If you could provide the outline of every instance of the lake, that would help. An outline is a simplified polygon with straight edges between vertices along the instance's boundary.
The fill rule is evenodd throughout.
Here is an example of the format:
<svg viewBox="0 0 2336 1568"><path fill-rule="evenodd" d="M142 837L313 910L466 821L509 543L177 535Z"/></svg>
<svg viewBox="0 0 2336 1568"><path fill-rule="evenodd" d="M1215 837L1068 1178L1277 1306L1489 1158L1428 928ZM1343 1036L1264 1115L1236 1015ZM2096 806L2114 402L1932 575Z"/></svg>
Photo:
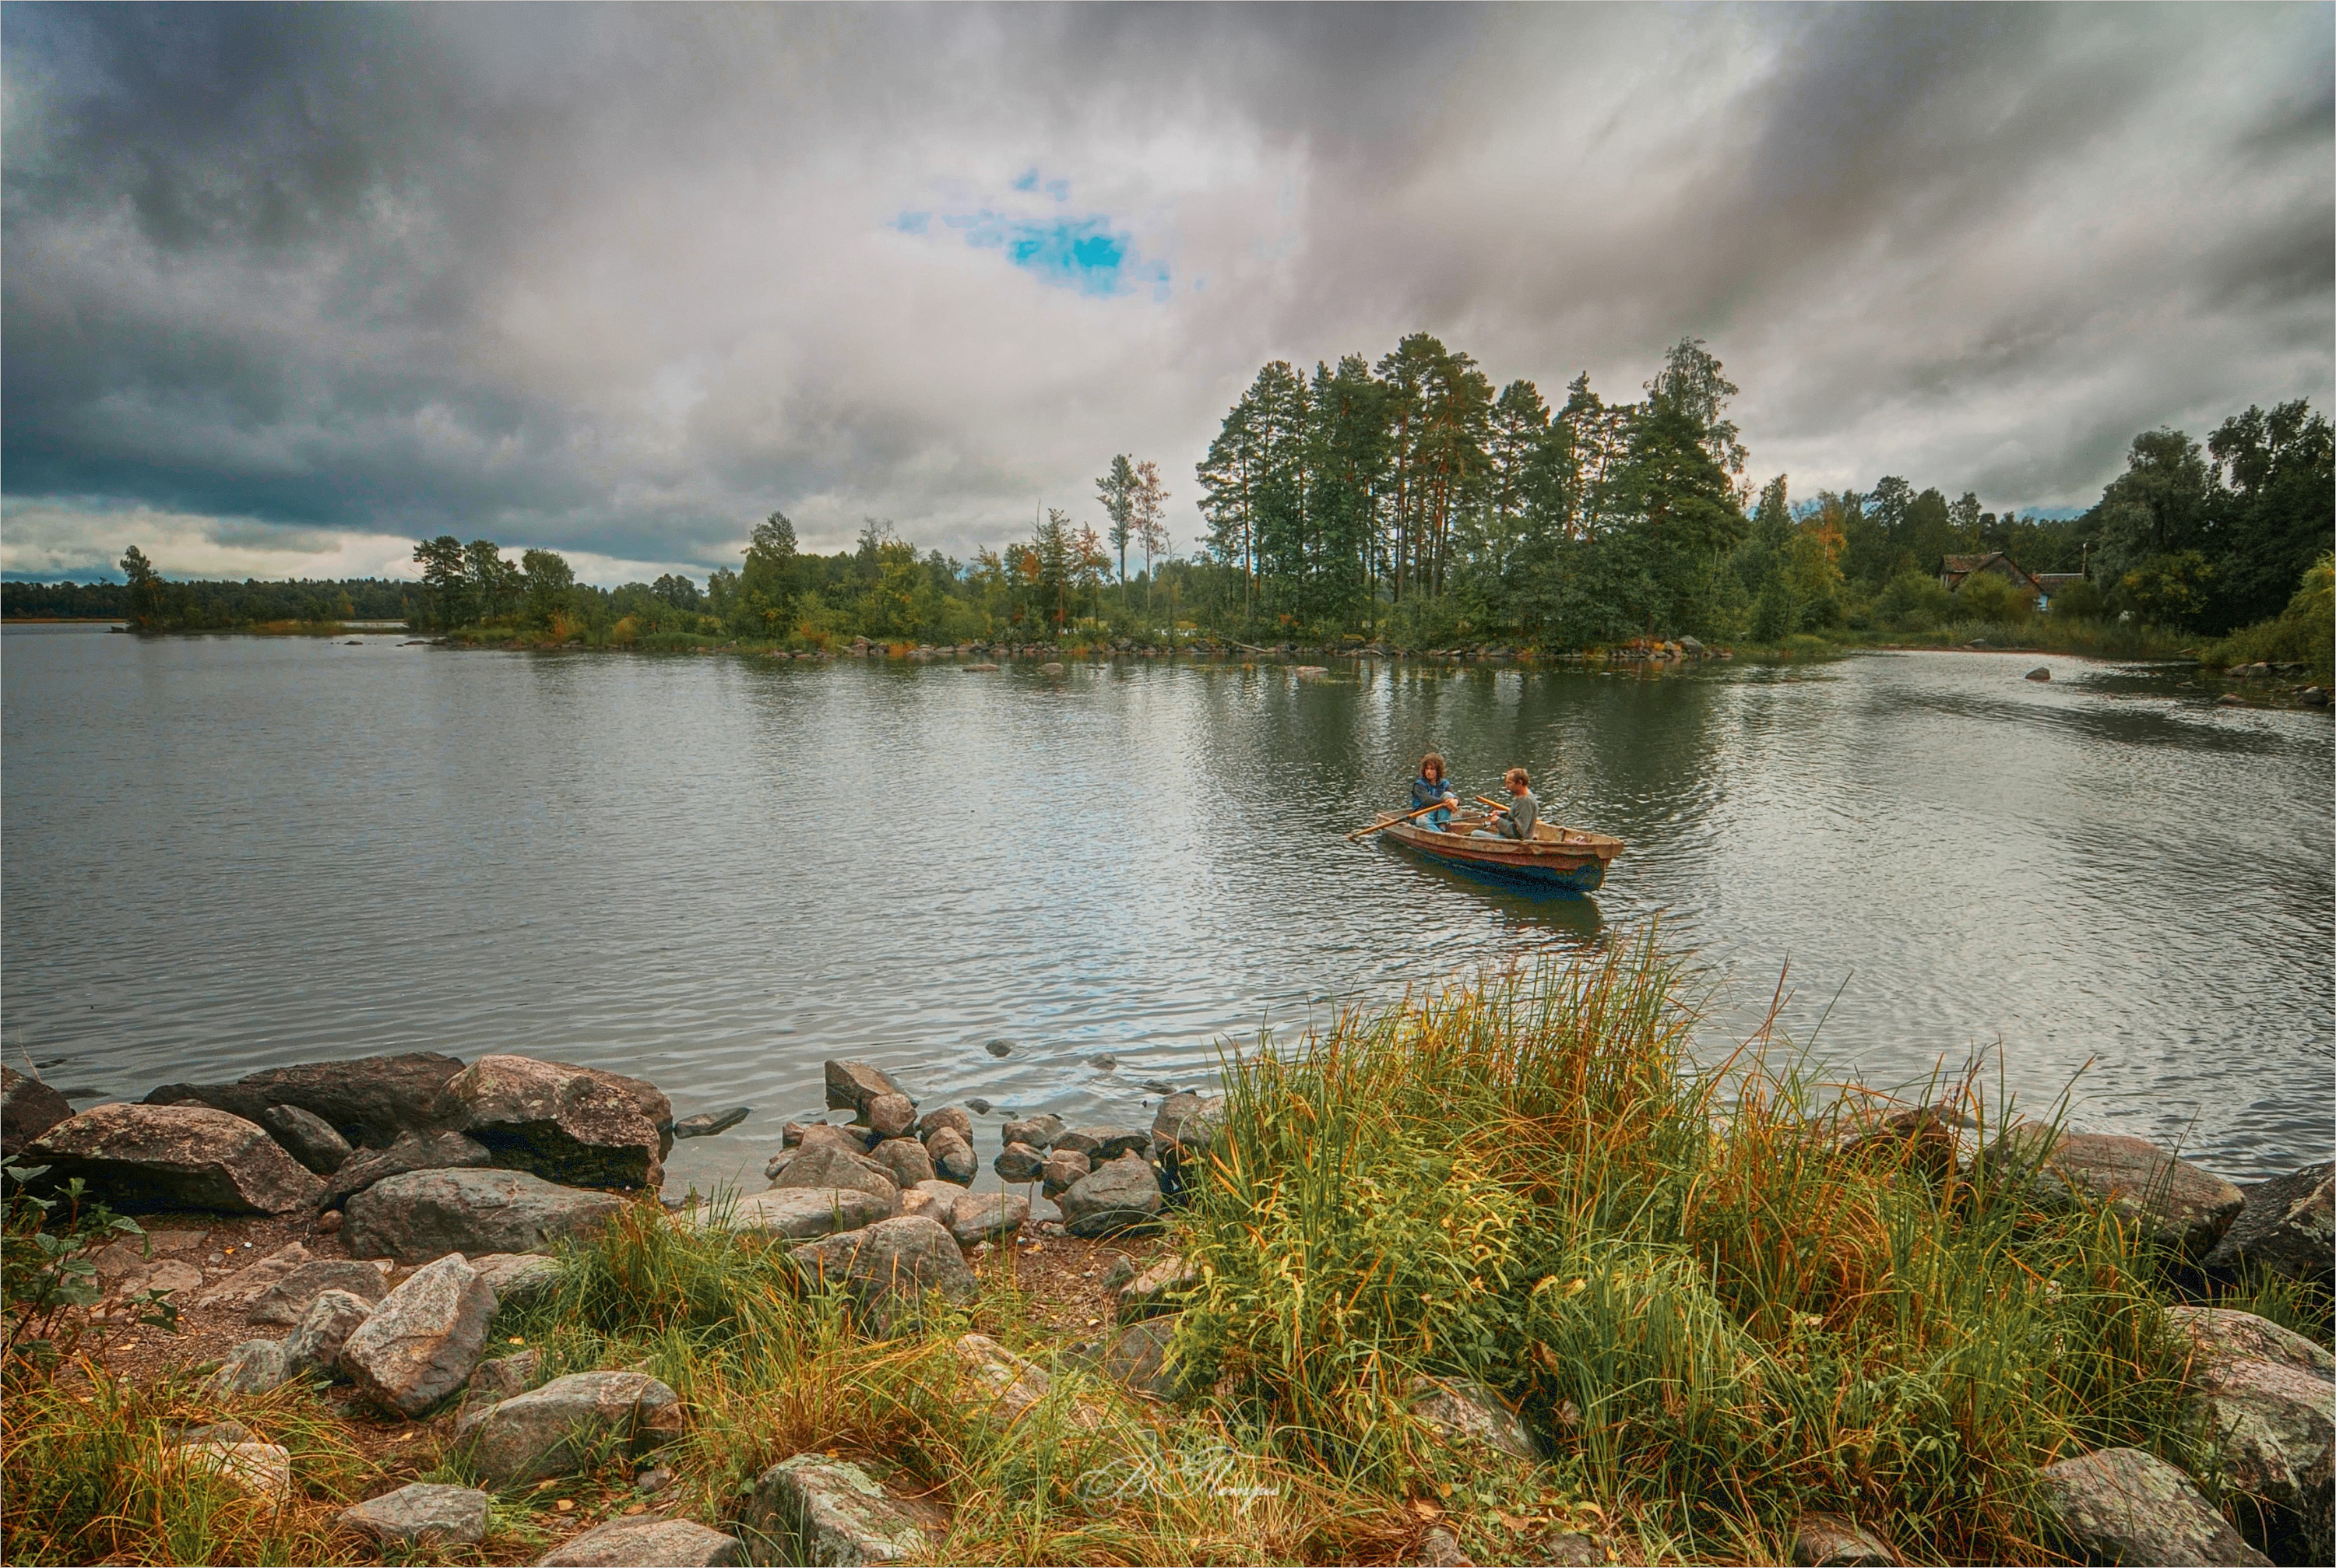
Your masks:
<svg viewBox="0 0 2336 1568"><path fill-rule="evenodd" d="M1901 1086L1999 1048L2003 1085L2039 1107L2075 1080L2080 1125L2174 1140L2208 1167L2243 1180L2331 1155L2336 978L2336 751L2325 713L2218 709L2177 670L1980 653L1878 654L1783 667L1716 664L1663 676L1375 663L1303 681L1283 667L1145 661L978 674L939 664L437 650L402 638L128 638L95 628L13 626L0 640L5 752L0 752L0 1047L81 1105L305 1060L412 1048L549 1056L649 1077L686 1113L749 1104L756 1114L734 1133L676 1146L670 1191L759 1173L786 1116L820 1111L822 1058L878 1061L929 1105L970 1097L1085 1120L1146 1121L1162 1087L1204 1085L1223 1042L1290 1030L1464 969L1626 939L1657 918L1711 991L1713 1049L1751 1027L1787 973L1786 1029L1831 1074ZM1465 794L1527 765L1551 818L1620 835L1630 846L1594 900L1509 892L1342 834L1397 802L1425 749L1443 750ZM996 1115L976 1118L984 1161L997 1151Z"/></svg>

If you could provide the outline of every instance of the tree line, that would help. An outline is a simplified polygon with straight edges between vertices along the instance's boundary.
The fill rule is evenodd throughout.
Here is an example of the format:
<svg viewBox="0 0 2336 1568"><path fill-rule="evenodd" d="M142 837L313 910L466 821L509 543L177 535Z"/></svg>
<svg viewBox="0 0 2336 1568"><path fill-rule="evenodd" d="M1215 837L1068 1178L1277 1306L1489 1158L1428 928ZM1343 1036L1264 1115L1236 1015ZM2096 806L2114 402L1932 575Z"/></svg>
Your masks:
<svg viewBox="0 0 2336 1568"><path fill-rule="evenodd" d="M312 625L354 620L401 620L408 618L414 584L396 579L177 580L163 578L141 550L132 545L119 562L125 579L120 583L0 582L0 616L8 618L121 618L146 629L217 630L277 623Z"/></svg>

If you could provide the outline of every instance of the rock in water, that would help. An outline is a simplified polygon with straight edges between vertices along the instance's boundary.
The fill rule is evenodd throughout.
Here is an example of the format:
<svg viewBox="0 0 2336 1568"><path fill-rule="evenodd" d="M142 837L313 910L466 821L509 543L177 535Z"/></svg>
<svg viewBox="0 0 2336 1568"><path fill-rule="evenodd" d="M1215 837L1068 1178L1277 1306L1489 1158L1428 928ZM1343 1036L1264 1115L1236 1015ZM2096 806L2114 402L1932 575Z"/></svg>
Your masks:
<svg viewBox="0 0 2336 1568"><path fill-rule="evenodd" d="M936 1130L926 1145L938 1176L964 1187L970 1184L978 1173L978 1161L969 1140L959 1135L953 1128L944 1127Z"/></svg>
<svg viewBox="0 0 2336 1568"><path fill-rule="evenodd" d="M349 1200L346 1232L348 1250L360 1256L391 1256L402 1263L420 1262L454 1253L524 1252L543 1250L560 1239L589 1235L622 1211L625 1201L611 1194L558 1186L524 1173L506 1170L430 1170L386 1178Z"/></svg>
<svg viewBox="0 0 2336 1568"><path fill-rule="evenodd" d="M2068 1539L2090 1561L2112 1563L2207 1564L2268 1568L2269 1560L2251 1547L2209 1505L2193 1480L2171 1466L2138 1450L2111 1448L2060 1461L2037 1473Z"/></svg>
<svg viewBox="0 0 2336 1568"><path fill-rule="evenodd" d="M1415 1379L1407 1390L1411 1412L1455 1444L1472 1444L1528 1462L1539 1458L1539 1448L1525 1425L1489 1388L1478 1382L1422 1378Z"/></svg>
<svg viewBox="0 0 2336 1568"><path fill-rule="evenodd" d="M1225 1103L1223 1095L1202 1095L1193 1091L1180 1091L1165 1096L1156 1113L1152 1130L1153 1140L1163 1148L1173 1146L1197 1150L1207 1148L1222 1119Z"/></svg>
<svg viewBox="0 0 2336 1568"><path fill-rule="evenodd" d="M1047 1149L1066 1129L1061 1117L1051 1114L1042 1114L1035 1116L1008 1120L1001 1127L1001 1138L1004 1144L1022 1144L1040 1151ZM966 1130L969 1139L971 1126L968 1121Z"/></svg>
<svg viewBox="0 0 2336 1568"><path fill-rule="evenodd" d="M484 1145L462 1134L450 1131L403 1135L386 1149L367 1149L355 1153L326 1183L321 1203L327 1207L338 1206L353 1195L386 1178L420 1170L483 1168L492 1164L492 1154Z"/></svg>
<svg viewBox="0 0 2336 1568"><path fill-rule="evenodd" d="M1989 1161L2017 1170L2034 1169L2039 1191L2061 1190L2097 1202L2106 1202L2125 1223L2162 1238L2193 1258L2205 1257L2244 1204L2244 1197L2233 1184L2164 1153L2145 1139L2117 1135L2060 1134L2047 1150L2042 1144L2050 1130L2036 1124L2010 1128L1989 1150Z"/></svg>
<svg viewBox="0 0 2336 1568"><path fill-rule="evenodd" d="M2209 1268L2234 1271L2252 1264L2295 1280L2328 1281L2336 1270L2336 1163L2324 1163L2242 1188L2244 1207L2205 1261Z"/></svg>
<svg viewBox="0 0 2336 1568"><path fill-rule="evenodd" d="M718 1207L696 1211L690 1224L795 1239L812 1239L839 1232L855 1231L892 1216L897 1202L858 1188L784 1186L741 1198L725 1210Z"/></svg>
<svg viewBox="0 0 2336 1568"><path fill-rule="evenodd" d="M715 1135L743 1123L751 1115L751 1107L740 1106L720 1114L706 1112L682 1118L673 1123L672 1135L676 1139Z"/></svg>
<svg viewBox="0 0 2336 1568"><path fill-rule="evenodd" d="M973 1126L970 1115L963 1108L949 1105L926 1114L920 1120L918 1128L919 1137L928 1140L938 1128L944 1126L951 1127L970 1144L973 1135Z"/></svg>
<svg viewBox="0 0 2336 1568"><path fill-rule="evenodd" d="M993 1162L993 1168L1001 1179L1010 1183L1026 1183L1039 1178L1045 1164L1044 1157L1037 1149L1020 1142L1011 1142Z"/></svg>
<svg viewBox="0 0 2336 1568"><path fill-rule="evenodd" d="M302 1319L283 1343L287 1376L299 1376L314 1370L336 1375L340 1357L349 1337L372 1315L374 1300L342 1290L326 1290L314 1298Z"/></svg>
<svg viewBox="0 0 2336 1568"><path fill-rule="evenodd" d="M889 1094L871 1096L866 1113L869 1125L875 1137L881 1140L900 1137L913 1132L918 1119L914 1105L905 1095Z"/></svg>
<svg viewBox="0 0 2336 1568"><path fill-rule="evenodd" d="M478 1489L418 1482L346 1508L338 1517L339 1524L384 1542L415 1546L426 1541L466 1544L484 1539L492 1495Z"/></svg>
<svg viewBox="0 0 2336 1568"><path fill-rule="evenodd" d="M369 1262L327 1259L303 1262L255 1296L247 1310L251 1321L288 1326L302 1321L313 1302L326 1290L340 1290L357 1297L369 1305L377 1302L386 1295L389 1289L381 1271Z"/></svg>
<svg viewBox="0 0 2336 1568"><path fill-rule="evenodd" d="M947 1222L949 1232L960 1246L970 1247L986 1241L1004 1244L1014 1239L1029 1214L1028 1199L1015 1193L968 1193L958 1198Z"/></svg>
<svg viewBox="0 0 2336 1568"><path fill-rule="evenodd" d="M836 1109L849 1109L856 1116L865 1116L871 1101L879 1096L894 1095L908 1098L898 1084L881 1070L865 1062L830 1060L823 1064L827 1106Z"/></svg>
<svg viewBox="0 0 2336 1568"><path fill-rule="evenodd" d="M2025 677L2029 682L2049 683L2052 677L2049 667L2039 667L2029 671Z"/></svg>
<svg viewBox="0 0 2336 1568"><path fill-rule="evenodd" d="M658 1128L670 1124L670 1102L651 1085L602 1070L509 1055L484 1056L449 1082L446 1092L465 1110L462 1130L491 1149L499 1164L565 1183L603 1186L656 1186L661 1180L665 1138Z"/></svg>
<svg viewBox="0 0 2336 1568"><path fill-rule="evenodd" d="M814 1281L842 1285L865 1304L891 1300L912 1300L929 1290L959 1300L973 1296L977 1284L951 1233L939 1223L920 1213L885 1220L859 1231L837 1234L797 1246L790 1255L795 1266Z"/></svg>
<svg viewBox="0 0 2336 1568"><path fill-rule="evenodd" d="M867 1156L828 1145L814 1146L806 1143L774 1181L773 1190L850 1188L863 1192L886 1203L890 1213L897 1210L899 1184L888 1168Z"/></svg>
<svg viewBox="0 0 2336 1568"><path fill-rule="evenodd" d="M893 1137L878 1144L869 1156L891 1174L898 1185L904 1191L920 1182L935 1179L936 1172L926 1146L913 1137Z"/></svg>
<svg viewBox="0 0 2336 1568"><path fill-rule="evenodd" d="M1044 1194L1051 1199L1057 1199L1064 1191L1092 1172L1093 1166L1086 1155L1072 1151L1056 1151L1049 1154L1041 1169Z"/></svg>
<svg viewBox="0 0 2336 1568"><path fill-rule="evenodd" d="M690 1521L652 1516L614 1519L564 1542L538 1561L538 1568L638 1568L647 1563L662 1568L725 1568L744 1562L742 1543L735 1537Z"/></svg>
<svg viewBox="0 0 2336 1568"><path fill-rule="evenodd" d="M0 1066L0 1152L13 1157L33 1141L74 1115L69 1102L54 1088L13 1068Z"/></svg>
<svg viewBox="0 0 2336 1568"><path fill-rule="evenodd" d="M294 1105L321 1118L355 1144L379 1147L391 1144L401 1133L431 1131L454 1125L461 1112L444 1095L445 1085L464 1066L460 1059L433 1052L414 1052L290 1066L252 1074L226 1086L170 1085L155 1089L145 1098L148 1105L203 1105L258 1123L268 1105Z"/></svg>
<svg viewBox="0 0 2336 1568"><path fill-rule="evenodd" d="M349 1158L353 1149L346 1138L321 1118L295 1105L272 1105L261 1113L260 1125L302 1165L320 1177L329 1175Z"/></svg>
<svg viewBox="0 0 2336 1568"><path fill-rule="evenodd" d="M122 1212L185 1209L278 1214L314 1204L322 1184L253 1122L204 1106L114 1104L93 1107L54 1127L26 1147L25 1162L49 1166L45 1182L60 1183L79 1176L95 1195Z"/></svg>
<svg viewBox="0 0 2336 1568"><path fill-rule="evenodd" d="M343 1345L338 1365L365 1396L410 1419L463 1386L482 1358L488 1325L498 1307L492 1290L459 1254L443 1257L419 1270L384 1299Z"/></svg>
<svg viewBox="0 0 2336 1568"><path fill-rule="evenodd" d="M1102 1165L1065 1190L1057 1200L1069 1235L1095 1238L1153 1224L1163 1205L1163 1195L1153 1169L1139 1155L1129 1154Z"/></svg>
<svg viewBox="0 0 2336 1568"><path fill-rule="evenodd" d="M579 1471L601 1446L610 1444L636 1456L676 1439L681 1432L682 1412L678 1397L670 1387L640 1372L596 1370L556 1378L541 1387L471 1412L458 1422L456 1433L478 1474L499 1488Z"/></svg>
<svg viewBox="0 0 2336 1568"><path fill-rule="evenodd" d="M741 1533L760 1560L835 1565L875 1565L929 1556L946 1523L939 1509L892 1495L857 1466L817 1454L800 1454L764 1471L757 1479L740 1516Z"/></svg>

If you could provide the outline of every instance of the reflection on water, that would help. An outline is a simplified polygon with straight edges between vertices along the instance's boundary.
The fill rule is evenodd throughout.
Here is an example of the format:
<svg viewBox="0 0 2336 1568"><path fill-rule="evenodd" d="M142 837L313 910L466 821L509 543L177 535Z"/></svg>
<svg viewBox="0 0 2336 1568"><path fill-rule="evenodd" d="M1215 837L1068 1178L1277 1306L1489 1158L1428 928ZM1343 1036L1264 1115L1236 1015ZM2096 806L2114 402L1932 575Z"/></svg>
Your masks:
<svg viewBox="0 0 2336 1568"><path fill-rule="evenodd" d="M8 1061L107 1095L369 1049L526 1050L643 1074L688 1110L752 1103L744 1128L676 1151L679 1182L758 1168L786 1115L818 1109L821 1057L871 1055L923 1095L1131 1120L1160 1086L1203 1080L1222 1038L1323 1021L1339 998L1385 996L1466 966L1578 950L1660 919L1715 983L1713 1039L1752 1027L1789 964L1787 1027L1836 1072L1898 1085L2000 1045L2008 1086L2035 1100L2083 1074L2080 1120L2175 1138L2238 1176L2327 1156L2331 1139L2331 739L2324 716L2215 709L2173 676L2055 659L2049 686L2022 680L2035 656L1878 655L1816 667L1715 668L1666 677L1377 667L1306 683L1280 669L1137 664L975 676L950 667L453 652L300 639L143 639L11 628L5 647L5 973ZM1465 794L1527 765L1551 818L1619 834L1630 846L1593 900L1506 889L1343 833L1401 800L1414 763L1441 749Z"/></svg>

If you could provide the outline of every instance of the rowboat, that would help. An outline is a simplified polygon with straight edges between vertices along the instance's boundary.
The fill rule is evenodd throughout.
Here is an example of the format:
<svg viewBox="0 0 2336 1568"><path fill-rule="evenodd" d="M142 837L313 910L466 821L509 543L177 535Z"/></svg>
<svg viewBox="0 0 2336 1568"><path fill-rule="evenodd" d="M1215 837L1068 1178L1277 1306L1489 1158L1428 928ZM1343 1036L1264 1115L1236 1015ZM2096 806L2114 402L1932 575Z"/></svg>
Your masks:
<svg viewBox="0 0 2336 1568"><path fill-rule="evenodd" d="M1532 841L1474 837L1472 830L1484 826L1484 817L1455 817L1449 832L1439 832L1422 823L1401 822L1387 826L1383 835L1420 854L1490 879L1544 890L1589 894L1601 887L1608 864L1625 848L1621 841L1611 836L1538 823Z"/></svg>

